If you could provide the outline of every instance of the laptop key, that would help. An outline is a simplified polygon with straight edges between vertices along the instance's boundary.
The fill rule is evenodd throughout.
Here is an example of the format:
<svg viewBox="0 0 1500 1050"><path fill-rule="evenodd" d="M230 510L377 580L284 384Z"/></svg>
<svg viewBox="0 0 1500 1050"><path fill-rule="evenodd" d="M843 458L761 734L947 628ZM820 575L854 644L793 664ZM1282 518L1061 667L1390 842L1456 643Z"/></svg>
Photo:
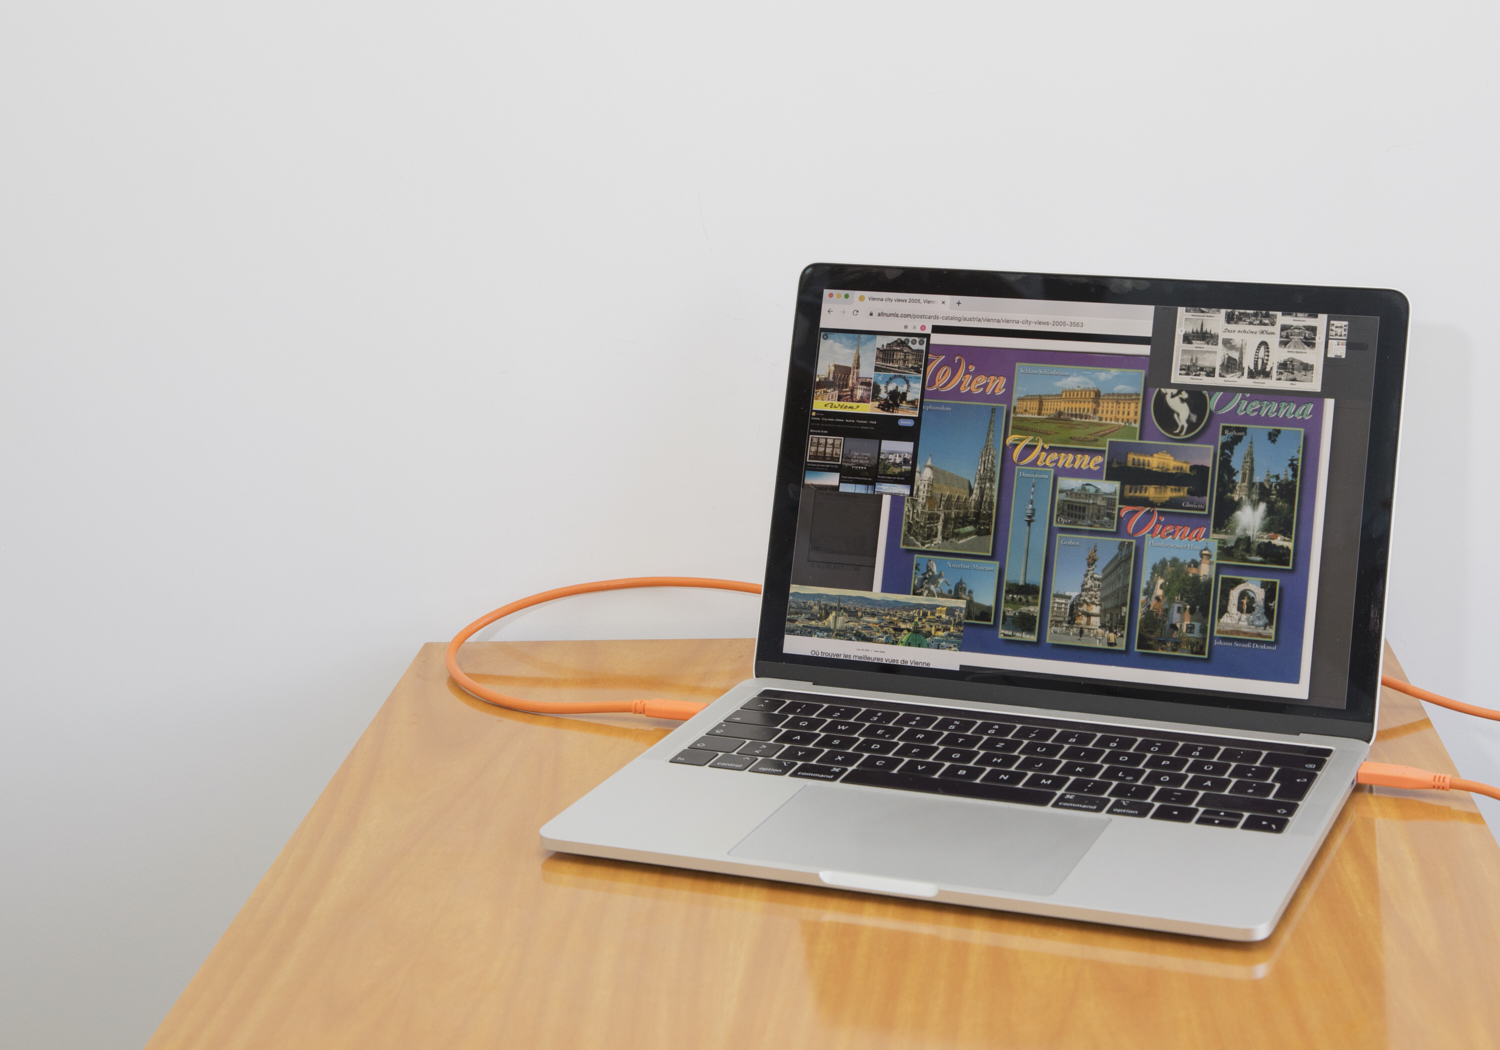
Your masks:
<svg viewBox="0 0 1500 1050"><path fill-rule="evenodd" d="M848 771L843 768L829 765L809 764L804 764L799 766L789 775L793 778L801 778L823 780L828 781L837 780Z"/></svg>
<svg viewBox="0 0 1500 1050"><path fill-rule="evenodd" d="M850 750L860 739L854 736L833 734L824 734L815 741L815 746L837 750Z"/></svg>
<svg viewBox="0 0 1500 1050"><path fill-rule="evenodd" d="M1107 812L1112 815L1120 815L1134 817L1146 817L1154 807L1151 803L1127 799L1116 799L1111 804Z"/></svg>
<svg viewBox="0 0 1500 1050"><path fill-rule="evenodd" d="M900 739L907 742L919 744L937 744L945 734L933 729L908 729L902 734Z"/></svg>
<svg viewBox="0 0 1500 1050"><path fill-rule="evenodd" d="M984 782L1006 785L1021 785L1029 774L1014 770L1003 770L995 769L988 772L983 778Z"/></svg>
<svg viewBox="0 0 1500 1050"><path fill-rule="evenodd" d="M689 746L696 749L719 752L732 752L744 743L739 738L722 738L702 737Z"/></svg>
<svg viewBox="0 0 1500 1050"><path fill-rule="evenodd" d="M851 720L845 720L835 719L828 722L823 728L826 733L851 736L857 736L864 724Z"/></svg>
<svg viewBox="0 0 1500 1050"><path fill-rule="evenodd" d="M784 746L780 744L760 741L751 741L742 746L736 753L743 755L768 758L773 757L783 750Z"/></svg>
<svg viewBox="0 0 1500 1050"><path fill-rule="evenodd" d="M933 758L941 762L969 765L977 757L978 752L970 749L941 748Z"/></svg>
<svg viewBox="0 0 1500 1050"><path fill-rule="evenodd" d="M978 735L989 737L1008 737L1017 726L1010 724L991 722L981 722L973 728L972 732Z"/></svg>
<svg viewBox="0 0 1500 1050"><path fill-rule="evenodd" d="M1228 828L1237 828L1243 815L1239 813L1215 810L1201 812L1195 824Z"/></svg>
<svg viewBox="0 0 1500 1050"><path fill-rule="evenodd" d="M822 749L810 747L788 747L778 757L786 761L810 763L819 761L824 753Z"/></svg>
<svg viewBox="0 0 1500 1050"><path fill-rule="evenodd" d="M776 759L763 758L758 760L750 768L751 772L773 775L786 775L797 764ZM736 756L722 756L720 760Z"/></svg>
<svg viewBox="0 0 1500 1050"><path fill-rule="evenodd" d="M782 724L782 729L816 731L823 730L827 721L824 719L805 716L794 716L786 719ZM769 717L783 717L778 714Z"/></svg>
<svg viewBox="0 0 1500 1050"><path fill-rule="evenodd" d="M1207 808L1220 808L1269 816L1290 817L1294 815L1299 807L1294 802L1216 793L1206 793L1199 798L1200 805Z"/></svg>
<svg viewBox="0 0 1500 1050"><path fill-rule="evenodd" d="M1228 774L1231 768L1231 763L1219 761L1196 760L1189 763L1187 768L1189 772L1207 776L1223 777Z"/></svg>
<svg viewBox="0 0 1500 1050"><path fill-rule="evenodd" d="M1246 817L1240 828L1247 830L1252 830L1275 833L1281 833L1289 822L1284 818L1252 814Z"/></svg>
<svg viewBox="0 0 1500 1050"><path fill-rule="evenodd" d="M1241 764L1233 767L1229 775L1235 779L1250 780L1267 780L1277 771L1273 766Z"/></svg>
<svg viewBox="0 0 1500 1050"><path fill-rule="evenodd" d="M726 721L738 723L755 725L776 726L780 725L787 721L788 715L739 709L727 716Z"/></svg>
<svg viewBox="0 0 1500 1050"><path fill-rule="evenodd" d="M1082 746L1090 744L1095 739L1095 734L1087 732L1075 731L1064 731L1055 737L1053 742L1068 746Z"/></svg>
<svg viewBox="0 0 1500 1050"><path fill-rule="evenodd" d="M1137 742L1138 738L1114 735L1102 735L1094 741L1094 746L1107 750L1130 750Z"/></svg>
<svg viewBox="0 0 1500 1050"><path fill-rule="evenodd" d="M1176 751L1179 745L1177 741L1154 739L1147 738L1140 741L1133 750L1148 754L1154 754L1171 755Z"/></svg>
<svg viewBox="0 0 1500 1050"><path fill-rule="evenodd" d="M783 700L767 697L756 697L741 706L741 711L752 711L775 712L787 702Z"/></svg>
<svg viewBox="0 0 1500 1050"><path fill-rule="evenodd" d="M937 746L908 743L899 743L893 754L903 757L922 759L929 759L937 752Z"/></svg>
<svg viewBox="0 0 1500 1050"><path fill-rule="evenodd" d="M970 749L975 748L981 743L984 738L975 734L949 732L942 738L941 743L949 747Z"/></svg>
<svg viewBox="0 0 1500 1050"><path fill-rule="evenodd" d="M1191 823L1199 812L1196 808L1176 805L1158 805L1155 811L1151 815L1152 819L1164 820L1183 823Z"/></svg>
<svg viewBox="0 0 1500 1050"><path fill-rule="evenodd" d="M852 750L865 754L884 755L892 754L900 745L897 741L875 739L863 739L858 742Z"/></svg>
<svg viewBox="0 0 1500 1050"><path fill-rule="evenodd" d="M1185 769L1188 763L1188 759L1163 755L1154 755L1144 761L1144 768L1153 770L1180 771Z"/></svg>
<svg viewBox="0 0 1500 1050"><path fill-rule="evenodd" d="M904 760L888 755L867 755L859 764L858 768L880 771L892 772L899 768Z"/></svg>
<svg viewBox="0 0 1500 1050"><path fill-rule="evenodd" d="M845 706L826 706L818 715L831 720L842 721L855 719L861 711L859 707Z"/></svg>
<svg viewBox="0 0 1500 1050"><path fill-rule="evenodd" d="M933 725L937 720L936 716L909 713L899 716L892 724L906 728L925 729Z"/></svg>
<svg viewBox="0 0 1500 1050"><path fill-rule="evenodd" d="M987 770L979 767L963 765L948 765L938 776L948 779L978 781Z"/></svg>
<svg viewBox="0 0 1500 1050"><path fill-rule="evenodd" d="M1067 776L1092 778L1102 771L1103 766L1097 763L1081 762L1064 762L1057 772Z"/></svg>
<svg viewBox="0 0 1500 1050"><path fill-rule="evenodd" d="M1216 746L1192 743L1183 743L1174 754L1178 757L1190 759L1201 759L1208 760L1213 759L1218 755L1220 748Z"/></svg>
<svg viewBox="0 0 1500 1050"><path fill-rule="evenodd" d="M1079 778L1072 781L1068 787L1069 792L1093 795L1105 795L1113 785L1109 782L1100 780Z"/></svg>
<svg viewBox="0 0 1500 1050"><path fill-rule="evenodd" d="M869 724L892 724L899 716L899 712L876 710L864 710L854 720Z"/></svg>
<svg viewBox="0 0 1500 1050"><path fill-rule="evenodd" d="M1133 783L1139 782L1144 777L1144 771L1120 766L1107 766L1099 777L1103 779L1116 782Z"/></svg>
<svg viewBox="0 0 1500 1050"><path fill-rule="evenodd" d="M1071 778L1055 774L1036 773L1030 775L1025 782L1025 786L1055 791L1061 790Z"/></svg>
<svg viewBox="0 0 1500 1050"><path fill-rule="evenodd" d="M1109 804L1109 799L1096 795L1089 795L1066 792L1059 795L1058 799L1053 804L1054 808L1059 808L1097 812L1106 808Z"/></svg>
<svg viewBox="0 0 1500 1050"><path fill-rule="evenodd" d="M1316 772L1321 771L1326 763L1326 759L1317 756L1284 754L1272 752L1264 755L1260 762L1261 765L1278 767L1291 768Z"/></svg>
<svg viewBox="0 0 1500 1050"><path fill-rule="evenodd" d="M852 767L862 760L865 756L855 753L844 751L826 751L820 760L822 764L846 767Z"/></svg>
<svg viewBox="0 0 1500 1050"><path fill-rule="evenodd" d="M1022 756L1016 768L1030 772L1043 772L1050 773L1056 771L1060 765L1060 760L1036 756Z"/></svg>
<svg viewBox="0 0 1500 1050"><path fill-rule="evenodd" d="M916 760L906 762L901 768L901 772L906 775L927 776L935 775L943 768L943 764L939 762Z"/></svg>
<svg viewBox="0 0 1500 1050"><path fill-rule="evenodd" d="M989 768L1010 768L1018 762L1018 756L986 751L979 753L977 757L973 760L973 764Z"/></svg>
<svg viewBox="0 0 1500 1050"><path fill-rule="evenodd" d="M1111 750L1103 758L1104 762L1111 765L1136 767L1142 765L1147 757L1143 754L1119 750Z"/></svg>
<svg viewBox="0 0 1500 1050"><path fill-rule="evenodd" d="M1230 790L1230 794L1261 798L1270 797L1275 791L1278 786L1269 782L1246 781L1235 781Z"/></svg>
<svg viewBox="0 0 1500 1050"><path fill-rule="evenodd" d="M1013 738L1029 741L1049 741L1057 733L1054 729L1038 726L1023 726L1012 733Z"/></svg>
<svg viewBox="0 0 1500 1050"><path fill-rule="evenodd" d="M1021 746L1019 753L1023 755L1037 755L1045 757L1056 757L1065 750L1062 744L1029 741Z"/></svg>
<svg viewBox="0 0 1500 1050"><path fill-rule="evenodd" d="M1225 748L1217 757L1222 761L1237 763L1253 764L1258 763L1263 752L1259 750L1252 750L1240 748ZM1212 755L1205 755L1204 758L1212 758Z"/></svg>
<svg viewBox="0 0 1500 1050"><path fill-rule="evenodd" d="M977 720L957 718L943 718L933 727L945 733L967 733L977 724Z"/></svg>
<svg viewBox="0 0 1500 1050"><path fill-rule="evenodd" d="M991 737L984 739L980 745L981 749L988 751L994 751L1007 754L1018 752L1023 742L1017 739Z"/></svg>
<svg viewBox="0 0 1500 1050"><path fill-rule="evenodd" d="M1079 746L1071 746L1064 749L1061 755L1064 759L1071 759L1084 762L1098 762L1107 753L1103 748Z"/></svg>
<svg viewBox="0 0 1500 1050"><path fill-rule="evenodd" d="M1308 787L1316 780L1317 774L1311 771L1284 768L1276 770L1270 780L1278 784Z"/></svg>
<svg viewBox="0 0 1500 1050"><path fill-rule="evenodd" d="M904 731L900 727L878 724L870 724L861 729L860 737L888 740L900 739Z"/></svg>
<svg viewBox="0 0 1500 1050"><path fill-rule="evenodd" d="M775 738L777 743L804 746L812 746L821 738L821 734L811 731L785 730Z"/></svg>
<svg viewBox="0 0 1500 1050"><path fill-rule="evenodd" d="M823 709L824 705L819 703L805 702L791 702L781 709L781 713L788 715L818 715Z"/></svg>
<svg viewBox="0 0 1500 1050"><path fill-rule="evenodd" d="M1110 792L1110 796L1114 798L1122 798L1142 801L1150 798L1155 790L1147 785L1139 784L1121 784L1114 785Z"/></svg>
<svg viewBox="0 0 1500 1050"><path fill-rule="evenodd" d="M1141 783L1157 787L1177 788L1183 786L1188 778L1186 774L1163 771L1151 770L1145 773Z"/></svg>
<svg viewBox="0 0 1500 1050"><path fill-rule="evenodd" d="M1153 801L1179 806L1192 806L1198 798L1198 792L1169 788L1160 788L1153 797Z"/></svg>
<svg viewBox="0 0 1500 1050"><path fill-rule="evenodd" d="M668 762L673 763L700 766L706 765L714 760L716 752L709 750L699 750L690 747L678 753Z"/></svg>
<svg viewBox="0 0 1500 1050"><path fill-rule="evenodd" d="M741 724L721 723L708 730L707 735L718 737L732 737L744 740L771 740L780 734L780 730L774 728Z"/></svg>
<svg viewBox="0 0 1500 1050"><path fill-rule="evenodd" d="M747 769L759 760L755 756L736 754L725 754L717 757L710 764L711 768L738 770Z"/></svg>
<svg viewBox="0 0 1500 1050"><path fill-rule="evenodd" d="M1279 784L1273 797L1279 800L1298 802L1304 800L1309 790L1309 785Z"/></svg>
<svg viewBox="0 0 1500 1050"><path fill-rule="evenodd" d="M1190 777L1185 787L1191 790L1200 791L1226 792L1232 783L1228 778L1222 777L1199 776Z"/></svg>

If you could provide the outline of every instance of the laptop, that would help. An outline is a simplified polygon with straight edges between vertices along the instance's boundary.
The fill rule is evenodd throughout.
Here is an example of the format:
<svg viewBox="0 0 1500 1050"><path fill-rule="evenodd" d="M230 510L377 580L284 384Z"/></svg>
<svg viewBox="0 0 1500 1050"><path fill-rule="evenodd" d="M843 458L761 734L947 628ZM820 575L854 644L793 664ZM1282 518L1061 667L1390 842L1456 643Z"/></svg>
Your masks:
<svg viewBox="0 0 1500 1050"><path fill-rule="evenodd" d="M554 850L923 900L1243 941L1269 936L1346 800L1374 735L1408 309L1402 294L1387 290L817 264L800 275L753 679L738 685L541 828L542 844Z"/></svg>

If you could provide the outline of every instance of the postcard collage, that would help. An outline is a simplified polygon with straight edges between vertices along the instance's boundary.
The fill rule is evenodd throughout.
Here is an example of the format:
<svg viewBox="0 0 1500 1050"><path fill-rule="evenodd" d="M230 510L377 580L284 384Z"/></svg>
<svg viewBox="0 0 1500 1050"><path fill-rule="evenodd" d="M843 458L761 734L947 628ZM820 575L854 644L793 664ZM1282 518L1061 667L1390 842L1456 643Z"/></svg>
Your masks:
<svg viewBox="0 0 1500 1050"><path fill-rule="evenodd" d="M946 344L943 337L845 336L860 345L841 346L832 332L830 354L819 361L815 416L862 413L872 421L907 411L910 425L861 438L814 433L810 438L806 482L890 496L882 567L873 593L795 586L786 633L808 637L1296 683L1302 663L1315 492L1326 402L1280 386L1273 354L1270 384L1251 376L1234 390L1146 386L1147 356ZM1216 332L1222 342L1241 329L1274 327L1319 350L1293 350L1319 374L1325 318L1218 311ZM1171 363L1178 379L1183 356L1180 336ZM1225 356L1212 362L1220 388ZM1181 310L1182 322L1209 321Z"/></svg>

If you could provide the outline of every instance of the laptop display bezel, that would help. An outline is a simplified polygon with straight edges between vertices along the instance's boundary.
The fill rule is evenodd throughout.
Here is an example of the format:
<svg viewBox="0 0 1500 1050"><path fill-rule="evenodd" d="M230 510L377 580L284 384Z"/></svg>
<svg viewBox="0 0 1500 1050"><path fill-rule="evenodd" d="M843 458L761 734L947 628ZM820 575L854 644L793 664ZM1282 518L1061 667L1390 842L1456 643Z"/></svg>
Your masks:
<svg viewBox="0 0 1500 1050"><path fill-rule="evenodd" d="M787 679L827 688L850 688L1122 716L1170 720L1273 732L1310 733L1372 738L1382 656L1384 610L1409 309L1401 292L1377 289L824 264L807 266L799 283L755 665L756 676ZM997 670L942 670L864 663L784 653L783 647L803 472L803 446L810 418L824 288L1152 306L1217 307L1228 302L1245 309L1296 309L1305 312L1379 317L1376 354L1345 707L1321 707L1241 693L1196 690Z"/></svg>

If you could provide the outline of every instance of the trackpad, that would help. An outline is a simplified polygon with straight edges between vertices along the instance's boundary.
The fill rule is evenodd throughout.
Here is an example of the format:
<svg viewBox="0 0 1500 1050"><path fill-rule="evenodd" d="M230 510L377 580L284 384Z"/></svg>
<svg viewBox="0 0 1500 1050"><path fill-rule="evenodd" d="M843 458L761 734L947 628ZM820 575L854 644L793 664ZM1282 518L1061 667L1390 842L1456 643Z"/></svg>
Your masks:
<svg viewBox="0 0 1500 1050"><path fill-rule="evenodd" d="M1106 817L1039 810L954 798L940 798L891 790L867 791L808 785L729 851L732 856L842 872L857 873L952 886L1040 895L1053 893L1110 822Z"/></svg>

